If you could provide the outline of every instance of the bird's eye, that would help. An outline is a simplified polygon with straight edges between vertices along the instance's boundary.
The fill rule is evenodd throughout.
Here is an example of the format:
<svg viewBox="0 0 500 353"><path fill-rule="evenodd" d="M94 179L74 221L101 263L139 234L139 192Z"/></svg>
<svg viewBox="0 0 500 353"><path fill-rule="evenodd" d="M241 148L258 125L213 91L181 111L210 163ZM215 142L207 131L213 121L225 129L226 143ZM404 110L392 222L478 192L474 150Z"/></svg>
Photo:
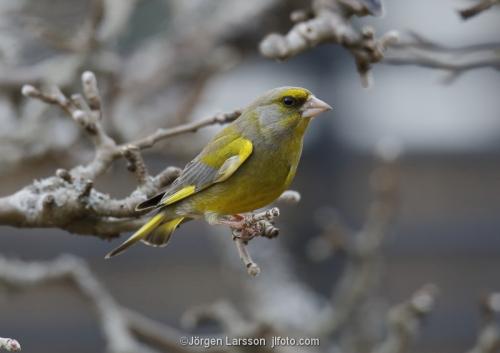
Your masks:
<svg viewBox="0 0 500 353"><path fill-rule="evenodd" d="M283 103L287 106L291 106L295 105L296 101L295 98L288 96L287 96L283 98Z"/></svg>

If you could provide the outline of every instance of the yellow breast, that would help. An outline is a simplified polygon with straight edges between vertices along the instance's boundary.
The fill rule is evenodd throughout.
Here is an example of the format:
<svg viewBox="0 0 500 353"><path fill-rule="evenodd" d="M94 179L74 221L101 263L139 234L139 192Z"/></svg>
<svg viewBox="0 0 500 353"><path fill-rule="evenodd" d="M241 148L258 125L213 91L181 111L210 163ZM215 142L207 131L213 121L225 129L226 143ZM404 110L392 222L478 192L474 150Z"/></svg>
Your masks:
<svg viewBox="0 0 500 353"><path fill-rule="evenodd" d="M302 135L297 138L289 138L271 148L255 145L253 154L248 159L228 180L214 185L201 192L190 197L189 204L199 213L209 212L224 215L249 212L267 205L271 203L285 191L293 180L300 157L302 146Z"/></svg>

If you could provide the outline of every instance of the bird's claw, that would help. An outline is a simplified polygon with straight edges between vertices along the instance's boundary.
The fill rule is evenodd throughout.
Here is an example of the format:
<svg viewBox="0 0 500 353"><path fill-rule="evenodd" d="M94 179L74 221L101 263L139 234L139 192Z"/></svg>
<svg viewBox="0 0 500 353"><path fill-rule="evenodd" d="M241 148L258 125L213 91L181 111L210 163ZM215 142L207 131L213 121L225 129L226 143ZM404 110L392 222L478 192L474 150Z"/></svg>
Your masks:
<svg viewBox="0 0 500 353"><path fill-rule="evenodd" d="M271 220L264 219L256 220L252 214L243 218L238 224L230 225L231 231L232 229L233 239L237 238L241 240L245 243L258 236L262 236L268 238L276 238L279 234L279 230L274 224Z"/></svg>
<svg viewBox="0 0 500 353"><path fill-rule="evenodd" d="M233 235L233 239L237 238L241 240L246 243L261 233L261 226L257 223L253 223L248 221L247 217L243 217L245 218L239 224L234 226L230 226Z"/></svg>

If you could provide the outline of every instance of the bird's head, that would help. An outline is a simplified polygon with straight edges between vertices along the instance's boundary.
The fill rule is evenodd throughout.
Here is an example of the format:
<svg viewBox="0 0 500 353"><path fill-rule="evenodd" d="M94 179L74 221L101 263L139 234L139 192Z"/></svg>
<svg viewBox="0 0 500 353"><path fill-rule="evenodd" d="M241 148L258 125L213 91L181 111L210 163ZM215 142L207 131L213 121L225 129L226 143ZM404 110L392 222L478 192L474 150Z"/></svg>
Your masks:
<svg viewBox="0 0 500 353"><path fill-rule="evenodd" d="M323 101L317 98L308 89L297 87L280 87L269 91L256 100L251 106L258 114L260 123L262 127L279 130L293 128L299 126L307 126L307 123L314 117L324 112L332 109L332 107Z"/></svg>

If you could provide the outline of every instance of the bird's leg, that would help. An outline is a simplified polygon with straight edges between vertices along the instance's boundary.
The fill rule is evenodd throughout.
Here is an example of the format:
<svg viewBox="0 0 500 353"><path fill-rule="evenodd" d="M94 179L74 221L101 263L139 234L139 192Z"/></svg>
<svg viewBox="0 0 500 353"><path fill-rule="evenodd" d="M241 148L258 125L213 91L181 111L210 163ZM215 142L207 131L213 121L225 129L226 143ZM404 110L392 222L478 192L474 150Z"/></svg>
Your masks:
<svg viewBox="0 0 500 353"><path fill-rule="evenodd" d="M249 218L247 216L240 214L237 214L228 216L221 220L221 224L224 224L230 227L234 238L240 238L245 244L260 233L260 230L255 223L249 222Z"/></svg>
<svg viewBox="0 0 500 353"><path fill-rule="evenodd" d="M245 221L245 216L240 214L219 216L221 215L213 213L209 213L205 214L206 221L211 225L224 225L228 226L233 229L239 229L243 228Z"/></svg>
<svg viewBox="0 0 500 353"><path fill-rule="evenodd" d="M234 237L240 239L245 243L261 233L259 225L252 221L251 216L247 216L240 214L236 214L232 215L228 215L222 216L214 215L210 215L206 217L208 222L213 225L223 225L228 226L231 230Z"/></svg>
<svg viewBox="0 0 500 353"><path fill-rule="evenodd" d="M245 214L238 214L221 216L215 213L205 213L205 218L208 223L212 225L225 225L230 227L233 235L233 240L238 250L239 255L248 271L251 276L256 276L260 272L260 268L251 258L246 246L250 240L257 236L261 236L269 238L275 238L279 233L279 229L274 226L273 219L279 216L279 209L275 207L260 212Z"/></svg>
<svg viewBox="0 0 500 353"><path fill-rule="evenodd" d="M241 240L245 243L257 236L263 236L269 238L273 238L277 236L279 231L273 224L273 219L279 215L279 211L276 207L271 209L257 213L228 215L222 216L214 214L209 214L205 216L208 222L213 225L225 225L231 228L233 236Z"/></svg>
<svg viewBox="0 0 500 353"><path fill-rule="evenodd" d="M240 214L236 214L234 215L224 216L219 218L218 220L218 224L229 226L232 229L242 230L245 226L246 221L246 217L244 215Z"/></svg>

